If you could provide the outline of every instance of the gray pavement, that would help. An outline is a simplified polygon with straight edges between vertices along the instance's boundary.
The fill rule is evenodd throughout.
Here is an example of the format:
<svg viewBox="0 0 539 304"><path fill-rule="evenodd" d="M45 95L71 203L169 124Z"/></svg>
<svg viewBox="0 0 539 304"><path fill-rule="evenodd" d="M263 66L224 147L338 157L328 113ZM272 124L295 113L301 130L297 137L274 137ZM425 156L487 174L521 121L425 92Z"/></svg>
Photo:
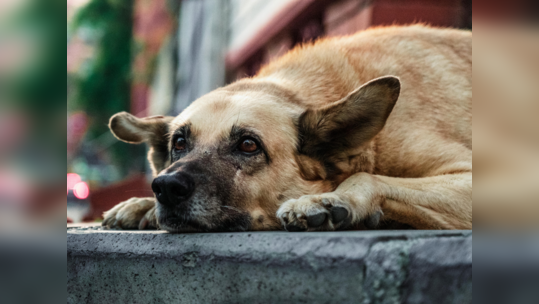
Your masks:
<svg viewBox="0 0 539 304"><path fill-rule="evenodd" d="M120 231L104 230L96 226L80 227L76 225L67 225L67 303L460 303L472 303L472 231L369 231L300 233L276 232L212 233L171 234L161 231Z"/></svg>

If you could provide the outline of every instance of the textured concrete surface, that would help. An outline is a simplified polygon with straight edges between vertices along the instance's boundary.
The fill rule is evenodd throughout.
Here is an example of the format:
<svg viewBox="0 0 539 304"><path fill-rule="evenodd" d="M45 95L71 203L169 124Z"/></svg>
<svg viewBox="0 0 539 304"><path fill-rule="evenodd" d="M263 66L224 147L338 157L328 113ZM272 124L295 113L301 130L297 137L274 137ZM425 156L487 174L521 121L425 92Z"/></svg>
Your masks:
<svg viewBox="0 0 539 304"><path fill-rule="evenodd" d="M372 231L299 233L273 232L171 234L160 231L110 231L95 227L67 227L67 303L460 303L472 303L472 231Z"/></svg>

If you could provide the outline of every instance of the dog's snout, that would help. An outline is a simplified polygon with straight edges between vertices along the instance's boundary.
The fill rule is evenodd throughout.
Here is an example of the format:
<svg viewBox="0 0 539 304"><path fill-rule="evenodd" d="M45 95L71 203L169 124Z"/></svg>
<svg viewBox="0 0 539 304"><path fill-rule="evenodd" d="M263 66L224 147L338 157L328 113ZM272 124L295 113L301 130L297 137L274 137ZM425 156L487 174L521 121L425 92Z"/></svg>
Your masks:
<svg viewBox="0 0 539 304"><path fill-rule="evenodd" d="M156 196L159 202L165 205L173 205L178 204L186 200L190 197L194 190L195 184L192 178L186 173L181 172L170 175L166 175L160 176L155 179L152 184L152 189Z"/></svg>

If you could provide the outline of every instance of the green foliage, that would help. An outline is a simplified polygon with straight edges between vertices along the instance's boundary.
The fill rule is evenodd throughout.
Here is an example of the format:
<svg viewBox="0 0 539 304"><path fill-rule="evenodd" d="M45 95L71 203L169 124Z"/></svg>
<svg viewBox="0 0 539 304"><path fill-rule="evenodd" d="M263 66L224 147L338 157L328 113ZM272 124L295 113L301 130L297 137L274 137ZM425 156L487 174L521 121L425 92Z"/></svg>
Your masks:
<svg viewBox="0 0 539 304"><path fill-rule="evenodd" d="M80 11L75 20L74 26L78 28L84 27L92 30L97 37L97 51L96 56L87 73L75 81L77 90L74 106L79 109L84 110L96 122L91 126L89 138L93 138L107 132L106 125L108 118L117 112L127 110L130 103L130 84L132 53L133 0L93 0Z"/></svg>
<svg viewBox="0 0 539 304"><path fill-rule="evenodd" d="M75 17L72 30L83 30L95 39L96 53L87 71L85 71L74 80L76 91L72 104L73 109L85 111L91 119L91 124L88 131L87 139L92 140L108 132L107 123L110 117L117 112L129 110L131 81L131 68L133 48L132 36L133 20L133 0L92 0L88 5L81 9ZM108 149L112 154L115 163L119 164L124 174L129 170L142 170L143 162L143 148L117 142Z"/></svg>
<svg viewBox="0 0 539 304"><path fill-rule="evenodd" d="M12 111L18 115L22 126L21 136L11 148L9 164L16 165L17 169L31 179L45 181L49 183L65 177L66 142L65 133L65 106L66 96L64 42L63 30L65 29L64 18L66 10L65 3L59 0L30 0L12 10L9 15L5 13L6 18L0 21L0 45L19 45L20 52L13 54L14 68L7 73L1 73L0 86L0 111L6 110L8 114Z"/></svg>
<svg viewBox="0 0 539 304"><path fill-rule="evenodd" d="M64 37L60 34L64 27L63 19L65 14L65 3L59 0L31 0L10 22L10 28L11 34L32 42L29 47L33 48L29 57L24 59L28 62L14 75L6 81L6 85L3 89L17 101L17 106L26 110L31 114L44 117L63 108L66 97L64 71L65 62L64 51Z"/></svg>

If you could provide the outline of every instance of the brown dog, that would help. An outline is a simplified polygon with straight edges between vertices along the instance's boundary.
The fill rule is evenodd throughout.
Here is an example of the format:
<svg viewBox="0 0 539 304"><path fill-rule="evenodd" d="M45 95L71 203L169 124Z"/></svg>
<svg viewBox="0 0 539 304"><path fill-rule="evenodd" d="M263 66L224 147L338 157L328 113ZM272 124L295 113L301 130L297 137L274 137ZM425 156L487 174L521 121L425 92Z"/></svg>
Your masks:
<svg viewBox="0 0 539 304"><path fill-rule="evenodd" d="M170 231L229 231L264 230L313 231L377 226L379 222L397 221L419 229L472 229L472 32L414 25L407 27L390 27L371 29L352 36L324 40L297 48L262 69L256 77L241 80L203 96L176 117L155 117L140 119L124 112L111 117L110 128L118 139L132 143L146 143L150 146L149 159L156 177L152 185L156 198L134 198L118 205L104 214L104 226L123 229L157 227Z"/></svg>

